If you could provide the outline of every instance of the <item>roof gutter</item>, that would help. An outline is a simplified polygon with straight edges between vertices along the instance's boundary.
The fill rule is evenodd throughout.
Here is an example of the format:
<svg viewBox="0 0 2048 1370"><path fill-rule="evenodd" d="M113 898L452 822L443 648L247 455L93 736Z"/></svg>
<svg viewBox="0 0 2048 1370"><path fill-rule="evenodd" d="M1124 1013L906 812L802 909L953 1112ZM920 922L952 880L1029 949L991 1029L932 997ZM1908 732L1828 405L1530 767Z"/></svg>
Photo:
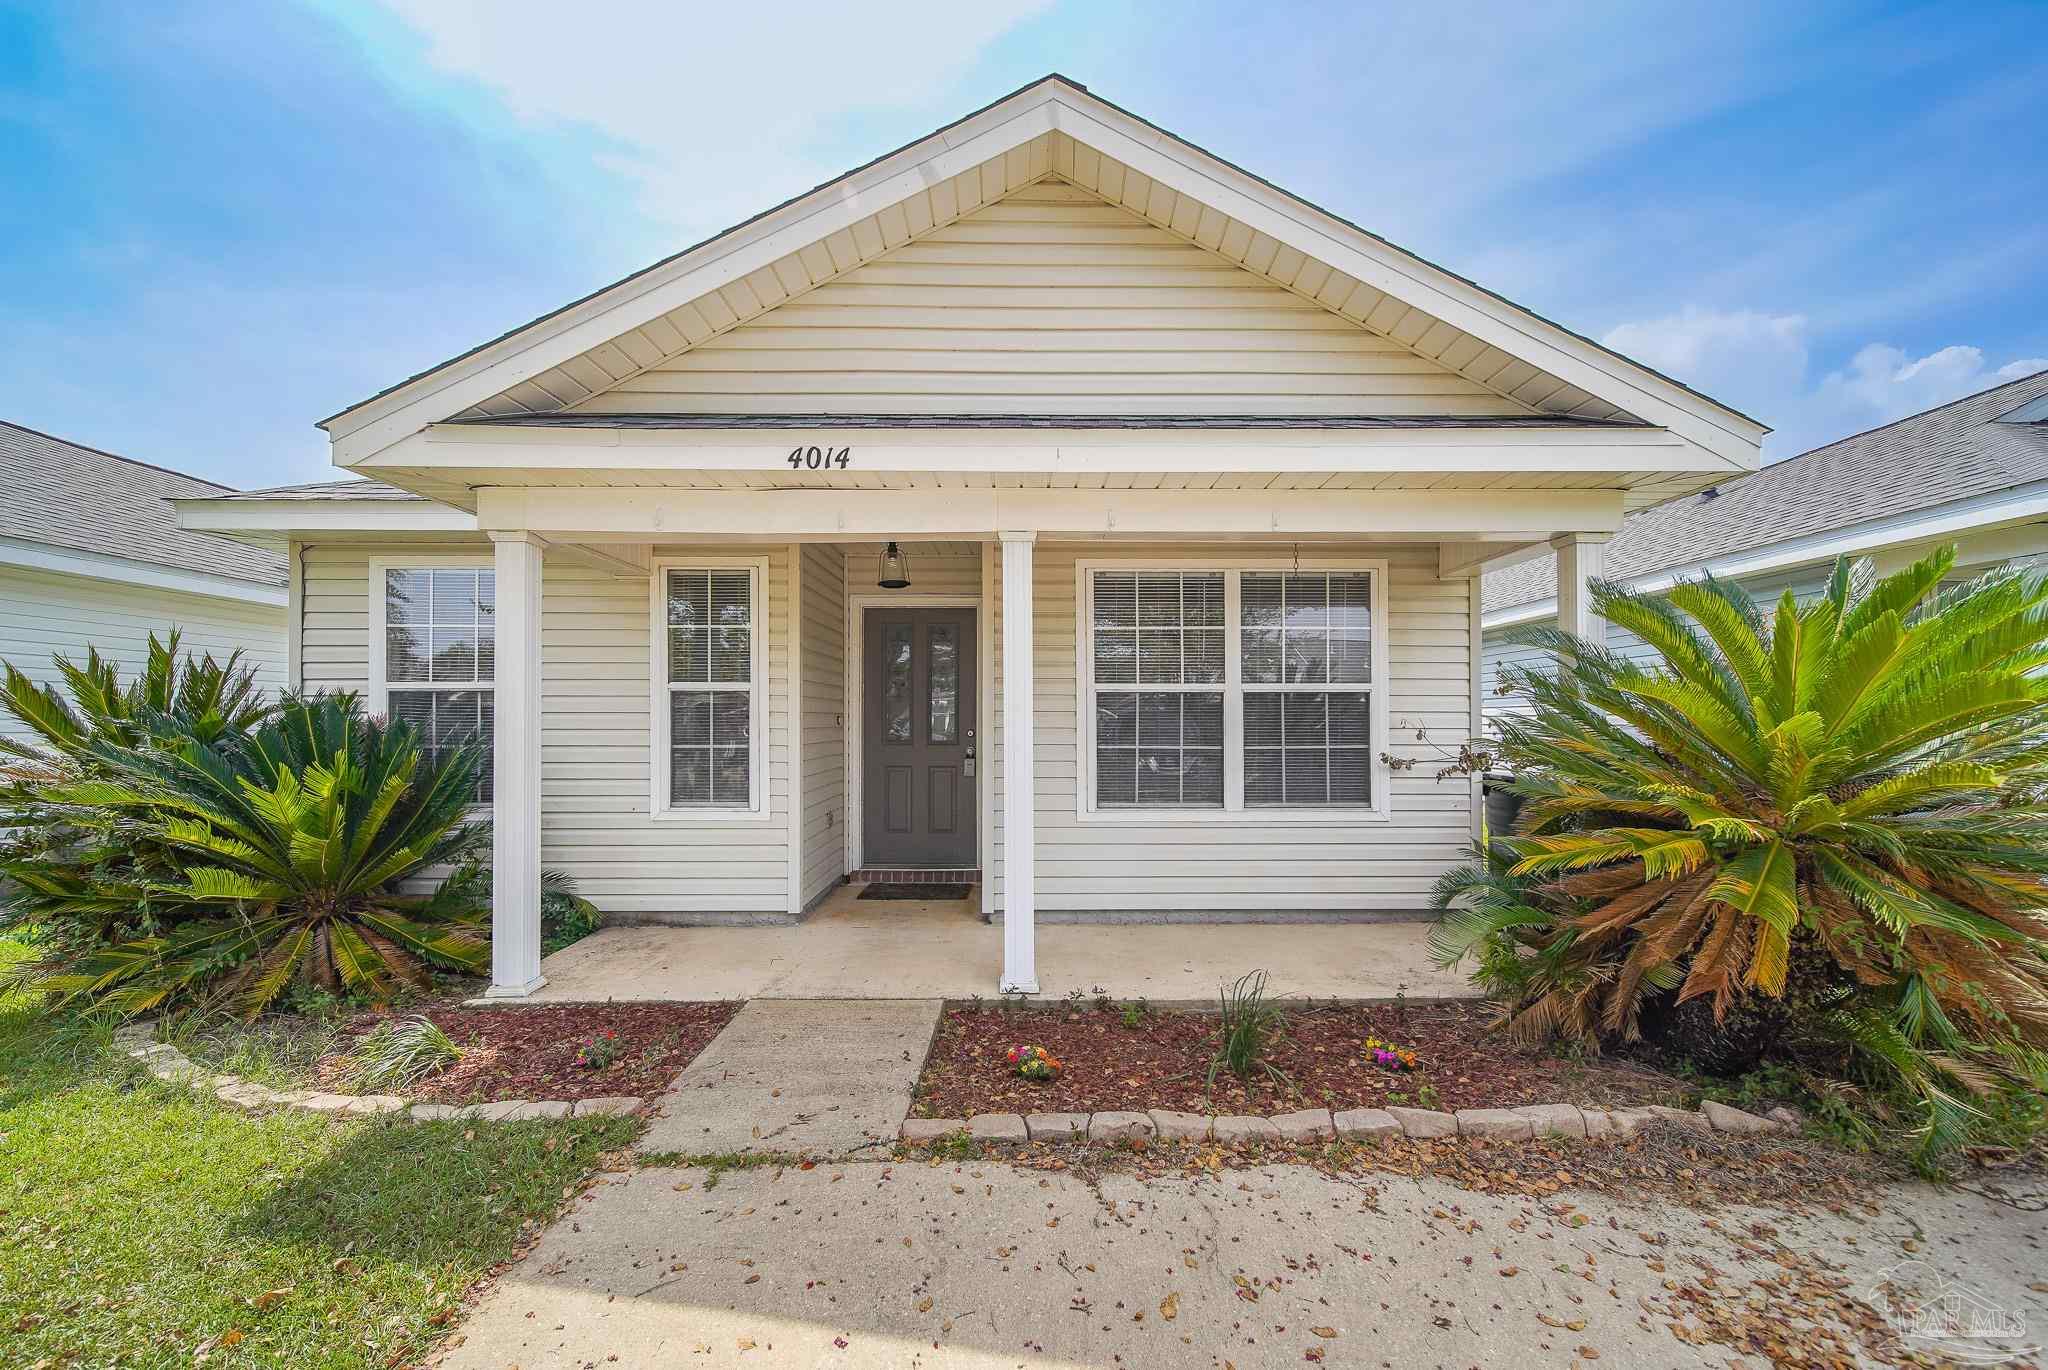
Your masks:
<svg viewBox="0 0 2048 1370"><path fill-rule="evenodd" d="M285 586L214 573L189 571L156 563L10 538L0 538L0 566L78 577L157 590L266 605L284 606L288 597Z"/></svg>

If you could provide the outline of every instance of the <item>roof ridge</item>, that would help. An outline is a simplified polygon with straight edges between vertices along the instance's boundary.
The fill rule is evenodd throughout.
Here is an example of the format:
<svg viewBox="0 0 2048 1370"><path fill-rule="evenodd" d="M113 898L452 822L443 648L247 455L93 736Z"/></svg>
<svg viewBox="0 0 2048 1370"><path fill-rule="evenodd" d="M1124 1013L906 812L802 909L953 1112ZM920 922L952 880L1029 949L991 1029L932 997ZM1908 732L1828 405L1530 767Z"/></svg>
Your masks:
<svg viewBox="0 0 2048 1370"><path fill-rule="evenodd" d="M134 466L185 479L220 490L232 490L236 487L155 463L148 462L58 436L11 420L0 419L0 425L55 443L78 450L88 452Z"/></svg>

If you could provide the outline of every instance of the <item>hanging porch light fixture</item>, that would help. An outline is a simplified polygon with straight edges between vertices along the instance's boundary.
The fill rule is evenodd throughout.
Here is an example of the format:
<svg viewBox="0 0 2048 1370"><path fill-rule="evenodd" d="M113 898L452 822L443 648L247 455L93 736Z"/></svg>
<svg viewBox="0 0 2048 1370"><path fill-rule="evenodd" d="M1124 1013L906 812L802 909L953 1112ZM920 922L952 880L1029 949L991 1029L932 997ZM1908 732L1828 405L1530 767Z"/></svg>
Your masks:
<svg viewBox="0 0 2048 1370"><path fill-rule="evenodd" d="M900 589L909 587L911 583L908 575L907 560L896 541L889 541L886 546L880 562L877 585L885 589Z"/></svg>

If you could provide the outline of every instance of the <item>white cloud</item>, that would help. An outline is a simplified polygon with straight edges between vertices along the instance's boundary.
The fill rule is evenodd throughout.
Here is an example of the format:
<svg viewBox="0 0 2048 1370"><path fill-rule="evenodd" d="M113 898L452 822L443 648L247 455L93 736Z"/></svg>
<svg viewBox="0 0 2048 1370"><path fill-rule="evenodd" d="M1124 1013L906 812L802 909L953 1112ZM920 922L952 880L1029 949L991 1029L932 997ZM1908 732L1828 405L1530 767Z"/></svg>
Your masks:
<svg viewBox="0 0 2048 1370"><path fill-rule="evenodd" d="M539 128L592 130L617 150L599 158L641 186L643 211L662 222L699 232L722 228L846 169L820 156L833 121L862 113L915 109L944 97L988 44L1051 0L988 0L966 5L937 0L901 0L883 11L817 0L790 3L688 4L664 0L585 7L571 14L544 0L383 0L386 6L427 40L432 65L485 86L517 117Z"/></svg>
<svg viewBox="0 0 2048 1370"><path fill-rule="evenodd" d="M2048 360L2028 357L1991 369L1979 347L1953 344L1916 359L1890 343L1867 343L1844 366L1815 379L1810 375L1811 327L1803 315L1689 309L1671 317L1621 324L1602 338L1610 346L1775 426L1765 448L1766 459L1778 459L1942 404L2048 367Z"/></svg>

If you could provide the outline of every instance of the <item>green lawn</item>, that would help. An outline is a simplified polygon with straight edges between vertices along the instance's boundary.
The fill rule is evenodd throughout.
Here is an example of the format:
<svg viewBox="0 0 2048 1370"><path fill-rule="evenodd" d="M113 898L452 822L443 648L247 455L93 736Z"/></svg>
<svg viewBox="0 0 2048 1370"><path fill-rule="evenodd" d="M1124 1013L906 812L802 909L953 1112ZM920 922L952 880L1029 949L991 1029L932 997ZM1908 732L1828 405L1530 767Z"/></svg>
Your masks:
<svg viewBox="0 0 2048 1370"><path fill-rule="evenodd" d="M633 1121L413 1125L288 1113L252 1118L185 1089L159 1085L108 1055L92 1034L55 1033L17 1005L0 1005L0 1364L11 1366L190 1366L203 1348L208 1366L385 1366L408 1363L432 1345L470 1282L513 1251L525 1223L546 1221L602 1151L629 1138Z"/></svg>

